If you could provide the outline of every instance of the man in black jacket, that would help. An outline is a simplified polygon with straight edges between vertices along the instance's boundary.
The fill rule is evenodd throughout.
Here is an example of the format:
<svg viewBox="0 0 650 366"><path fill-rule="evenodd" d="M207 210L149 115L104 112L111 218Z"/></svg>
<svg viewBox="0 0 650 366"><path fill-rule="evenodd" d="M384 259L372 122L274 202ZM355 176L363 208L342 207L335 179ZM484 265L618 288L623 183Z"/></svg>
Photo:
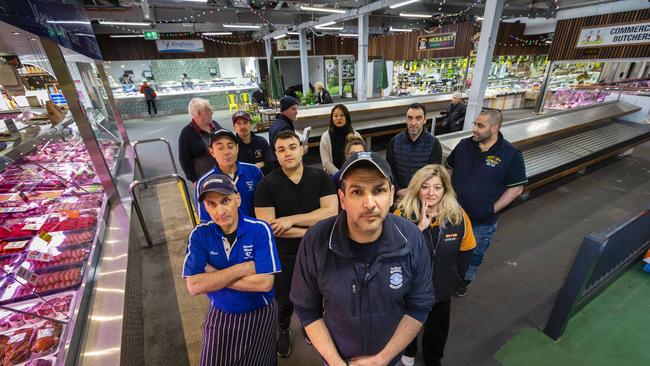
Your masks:
<svg viewBox="0 0 650 366"><path fill-rule="evenodd" d="M269 142L271 146L275 146L275 137L281 132L285 130L289 130L299 135L295 129L294 123L297 119L299 102L294 98L290 96L283 96L280 101L280 113L276 115L276 119L272 124L269 130ZM302 141L303 155L307 154L308 148L307 141ZM277 161L274 155L274 161Z"/></svg>
<svg viewBox="0 0 650 366"><path fill-rule="evenodd" d="M190 182L194 183L204 174L215 166L215 162L209 151L211 132L222 128L217 122L212 119L212 109L208 100L199 98L193 98L188 105L188 111L192 121L182 129L178 140L179 159L181 167L184 172L186 177Z"/></svg>
<svg viewBox="0 0 650 366"><path fill-rule="evenodd" d="M466 106L462 100L462 94L456 91L452 96L452 100L450 105L446 108L447 118L447 126L450 132L462 131L466 112Z"/></svg>
<svg viewBox="0 0 650 366"><path fill-rule="evenodd" d="M434 301L431 264L424 238L415 225L402 218L387 214L393 202L394 189L390 180L392 175L388 163L376 153L360 152L351 156L341 169L341 184L338 193L343 210L338 216L324 220L309 229L301 241L293 277L290 297L299 318L314 346L328 365L396 365L404 349L418 333Z"/></svg>

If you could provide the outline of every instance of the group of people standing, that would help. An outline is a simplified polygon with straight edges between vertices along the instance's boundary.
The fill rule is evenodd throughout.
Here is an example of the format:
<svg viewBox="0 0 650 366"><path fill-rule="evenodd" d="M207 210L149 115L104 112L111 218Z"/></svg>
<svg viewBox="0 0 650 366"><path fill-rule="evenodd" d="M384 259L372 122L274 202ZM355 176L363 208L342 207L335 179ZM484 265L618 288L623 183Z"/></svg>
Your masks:
<svg viewBox="0 0 650 366"><path fill-rule="evenodd" d="M422 104L412 104L406 111L406 130L391 138L385 158L367 150L362 136L353 129L350 113L343 104L332 107L329 129L321 136L320 149L323 170L302 164L308 146L294 128L299 106L295 98L283 97L277 117L269 132L269 143L252 132L250 115L239 111L232 116L235 134L212 121L212 111L207 100L193 99L188 109L192 120L179 137L180 162L187 178L195 184L200 223L190 235L183 271L191 295L206 294L212 300L205 319L201 365L275 365L278 357L289 357L292 347L290 323L294 310L302 326L305 340L314 346L327 365L413 365L418 346L417 335L423 326L422 351L426 365L440 365L450 325L451 296L465 297L495 233L498 214L520 194L527 181L522 154L499 133L503 116L495 110L481 112L474 124L473 136L462 140L442 165L442 149L438 139L425 130L426 110Z"/></svg>

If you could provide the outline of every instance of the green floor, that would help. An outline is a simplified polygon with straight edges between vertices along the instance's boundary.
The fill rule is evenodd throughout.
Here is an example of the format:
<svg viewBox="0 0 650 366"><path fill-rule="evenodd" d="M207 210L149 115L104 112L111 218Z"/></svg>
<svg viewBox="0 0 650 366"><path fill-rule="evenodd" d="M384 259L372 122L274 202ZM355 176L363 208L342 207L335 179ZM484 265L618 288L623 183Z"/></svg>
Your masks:
<svg viewBox="0 0 650 366"><path fill-rule="evenodd" d="M495 358L504 365L551 365L555 366L570 365L574 366L583 365L650 365L650 273L643 273L641 263L622 276L600 295L573 317L559 341L555 342L537 329L525 328L498 351Z"/></svg>

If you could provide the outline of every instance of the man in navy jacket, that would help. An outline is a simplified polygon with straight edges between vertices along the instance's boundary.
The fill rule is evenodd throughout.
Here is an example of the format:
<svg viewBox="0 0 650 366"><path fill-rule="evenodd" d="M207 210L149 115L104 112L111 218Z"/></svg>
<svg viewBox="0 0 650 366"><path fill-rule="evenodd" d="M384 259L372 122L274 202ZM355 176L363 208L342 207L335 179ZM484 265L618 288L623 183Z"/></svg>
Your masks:
<svg viewBox="0 0 650 366"><path fill-rule="evenodd" d="M415 225L399 217L388 214L393 201L394 188L391 182L390 165L376 153L360 152L351 156L341 169L341 182L338 194L343 211L337 216L322 221L308 230L301 243L294 272L290 297L300 320L313 344L328 365L396 365L404 349L417 334L434 302L431 265L424 238Z"/></svg>

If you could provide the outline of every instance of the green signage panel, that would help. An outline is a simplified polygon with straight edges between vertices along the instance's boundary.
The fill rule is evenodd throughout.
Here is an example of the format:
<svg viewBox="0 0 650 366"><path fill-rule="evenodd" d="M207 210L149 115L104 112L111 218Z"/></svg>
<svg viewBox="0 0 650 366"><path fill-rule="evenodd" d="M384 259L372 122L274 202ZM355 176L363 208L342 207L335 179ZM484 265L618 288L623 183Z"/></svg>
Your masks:
<svg viewBox="0 0 650 366"><path fill-rule="evenodd" d="M154 31L144 31L144 38L147 40L156 40L160 39L160 36L158 32Z"/></svg>

